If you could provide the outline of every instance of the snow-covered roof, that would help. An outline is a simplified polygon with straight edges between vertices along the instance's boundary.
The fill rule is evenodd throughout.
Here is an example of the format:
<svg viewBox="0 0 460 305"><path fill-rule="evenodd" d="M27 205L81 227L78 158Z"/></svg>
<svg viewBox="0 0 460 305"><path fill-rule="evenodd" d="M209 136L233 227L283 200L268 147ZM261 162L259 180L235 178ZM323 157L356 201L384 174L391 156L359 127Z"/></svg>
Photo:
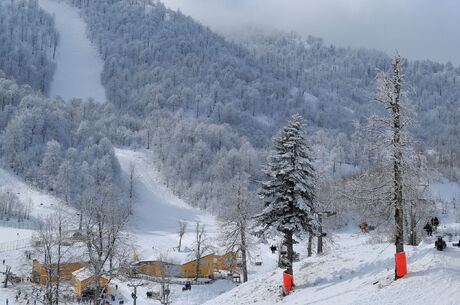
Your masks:
<svg viewBox="0 0 460 305"><path fill-rule="evenodd" d="M72 273L76 279L80 280L78 281L83 281L93 276L94 275L91 270L87 267L83 267L83 268L77 270Z"/></svg>
<svg viewBox="0 0 460 305"><path fill-rule="evenodd" d="M81 243L76 243L70 246L63 246L61 249L61 258L60 263L64 264L65 263L85 262L89 261L89 256L88 258L87 250L85 245ZM38 261L43 264L44 254L40 246L39 246L34 249L33 258L38 260ZM58 256L57 248L55 246L51 252L52 263L56 265Z"/></svg>

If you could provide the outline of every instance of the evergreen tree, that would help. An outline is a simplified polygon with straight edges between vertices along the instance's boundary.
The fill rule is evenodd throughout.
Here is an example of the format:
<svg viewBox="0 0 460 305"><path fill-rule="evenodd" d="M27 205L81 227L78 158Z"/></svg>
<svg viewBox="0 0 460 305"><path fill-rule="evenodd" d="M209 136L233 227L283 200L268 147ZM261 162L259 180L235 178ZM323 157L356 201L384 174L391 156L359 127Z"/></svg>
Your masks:
<svg viewBox="0 0 460 305"><path fill-rule="evenodd" d="M290 120L287 126L275 137L273 149L268 159L270 163L263 169L269 180L262 183L259 195L265 202L265 209L255 217L260 229L259 233L267 233L272 228L284 235L284 242L287 247L287 257L289 264L287 272L293 274L292 265L294 258L293 246L295 237L302 238L308 233L316 230L315 203L316 199L315 190L315 173L304 133L302 130L303 118L296 113Z"/></svg>

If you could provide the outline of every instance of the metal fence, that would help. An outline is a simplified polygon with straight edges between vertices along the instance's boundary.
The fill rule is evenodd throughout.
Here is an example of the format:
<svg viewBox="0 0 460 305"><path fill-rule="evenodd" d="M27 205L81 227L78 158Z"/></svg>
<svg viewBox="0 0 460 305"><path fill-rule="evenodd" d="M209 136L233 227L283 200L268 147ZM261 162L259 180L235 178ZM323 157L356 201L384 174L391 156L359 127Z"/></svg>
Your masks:
<svg viewBox="0 0 460 305"><path fill-rule="evenodd" d="M0 244L0 252L5 252L12 251L16 250L23 249L27 248L31 246L31 239L29 238L25 239L19 239L15 241L9 241L1 243Z"/></svg>

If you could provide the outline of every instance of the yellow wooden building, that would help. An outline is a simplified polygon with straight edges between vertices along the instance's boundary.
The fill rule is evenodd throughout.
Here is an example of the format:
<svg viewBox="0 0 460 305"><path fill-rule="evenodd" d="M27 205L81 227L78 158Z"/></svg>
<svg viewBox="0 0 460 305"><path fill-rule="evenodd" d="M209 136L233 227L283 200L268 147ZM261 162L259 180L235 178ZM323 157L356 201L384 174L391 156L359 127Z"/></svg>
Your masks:
<svg viewBox="0 0 460 305"><path fill-rule="evenodd" d="M34 259L32 264L32 268L31 281L38 284L45 285L47 282L47 268L38 261L39 260ZM87 263L83 262L75 262L71 263L59 263L59 279L70 280L72 277L72 272L73 272L87 265ZM50 264L48 266L51 276L50 280L53 282L57 281L58 277L58 264Z"/></svg>
<svg viewBox="0 0 460 305"><path fill-rule="evenodd" d="M180 265L156 260L154 261L139 261L134 267L136 272L151 276L161 277L163 274L171 277L194 278L196 274L196 270L197 260L195 259ZM219 270L235 271L237 266L237 255L233 252L229 252L221 256L213 253L205 256L200 259L199 273L198 277L209 277L214 275L214 271Z"/></svg>
<svg viewBox="0 0 460 305"><path fill-rule="evenodd" d="M215 264L215 268L219 270L236 271L237 265L237 254L234 252L228 252L221 256L217 255L216 257Z"/></svg>
<svg viewBox="0 0 460 305"><path fill-rule="evenodd" d="M94 294L94 290L96 286L96 281L95 277L88 268L82 268L77 270L72 273L72 282L73 288L75 293L80 297L84 296L86 294ZM109 281L106 277L102 276L99 281L100 285L103 289L107 289Z"/></svg>
<svg viewBox="0 0 460 305"><path fill-rule="evenodd" d="M209 277L214 275L215 257L214 253L209 255L205 256L200 259L199 268L199 272L198 277ZM195 259L184 264L180 266L180 277L189 278L193 278L196 276L196 272L197 260Z"/></svg>
<svg viewBox="0 0 460 305"><path fill-rule="evenodd" d="M173 277L180 277L179 271L181 266L177 264L170 263L161 261L141 261L135 264L135 270L139 273L151 276L155 276L160 277L163 275Z"/></svg>

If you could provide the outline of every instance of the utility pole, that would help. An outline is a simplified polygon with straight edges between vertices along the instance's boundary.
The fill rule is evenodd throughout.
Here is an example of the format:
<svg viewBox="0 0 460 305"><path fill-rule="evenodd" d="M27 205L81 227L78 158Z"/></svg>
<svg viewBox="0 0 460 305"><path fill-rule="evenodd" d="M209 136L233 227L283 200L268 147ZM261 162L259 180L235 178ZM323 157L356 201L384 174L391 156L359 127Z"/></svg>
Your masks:
<svg viewBox="0 0 460 305"><path fill-rule="evenodd" d="M318 221L319 225L318 230L318 235L317 250L317 254L321 254L323 251L323 237L327 236L326 235L326 233L323 233L322 228L322 219L324 214L327 217L329 217L337 214L337 212L325 211L318 213Z"/></svg>
<svg viewBox="0 0 460 305"><path fill-rule="evenodd" d="M136 305L137 295L137 287L142 286L144 286L144 283L141 283L137 284L129 284L126 286L131 287L134 289L134 290L132 294L131 295L133 299L133 305Z"/></svg>

